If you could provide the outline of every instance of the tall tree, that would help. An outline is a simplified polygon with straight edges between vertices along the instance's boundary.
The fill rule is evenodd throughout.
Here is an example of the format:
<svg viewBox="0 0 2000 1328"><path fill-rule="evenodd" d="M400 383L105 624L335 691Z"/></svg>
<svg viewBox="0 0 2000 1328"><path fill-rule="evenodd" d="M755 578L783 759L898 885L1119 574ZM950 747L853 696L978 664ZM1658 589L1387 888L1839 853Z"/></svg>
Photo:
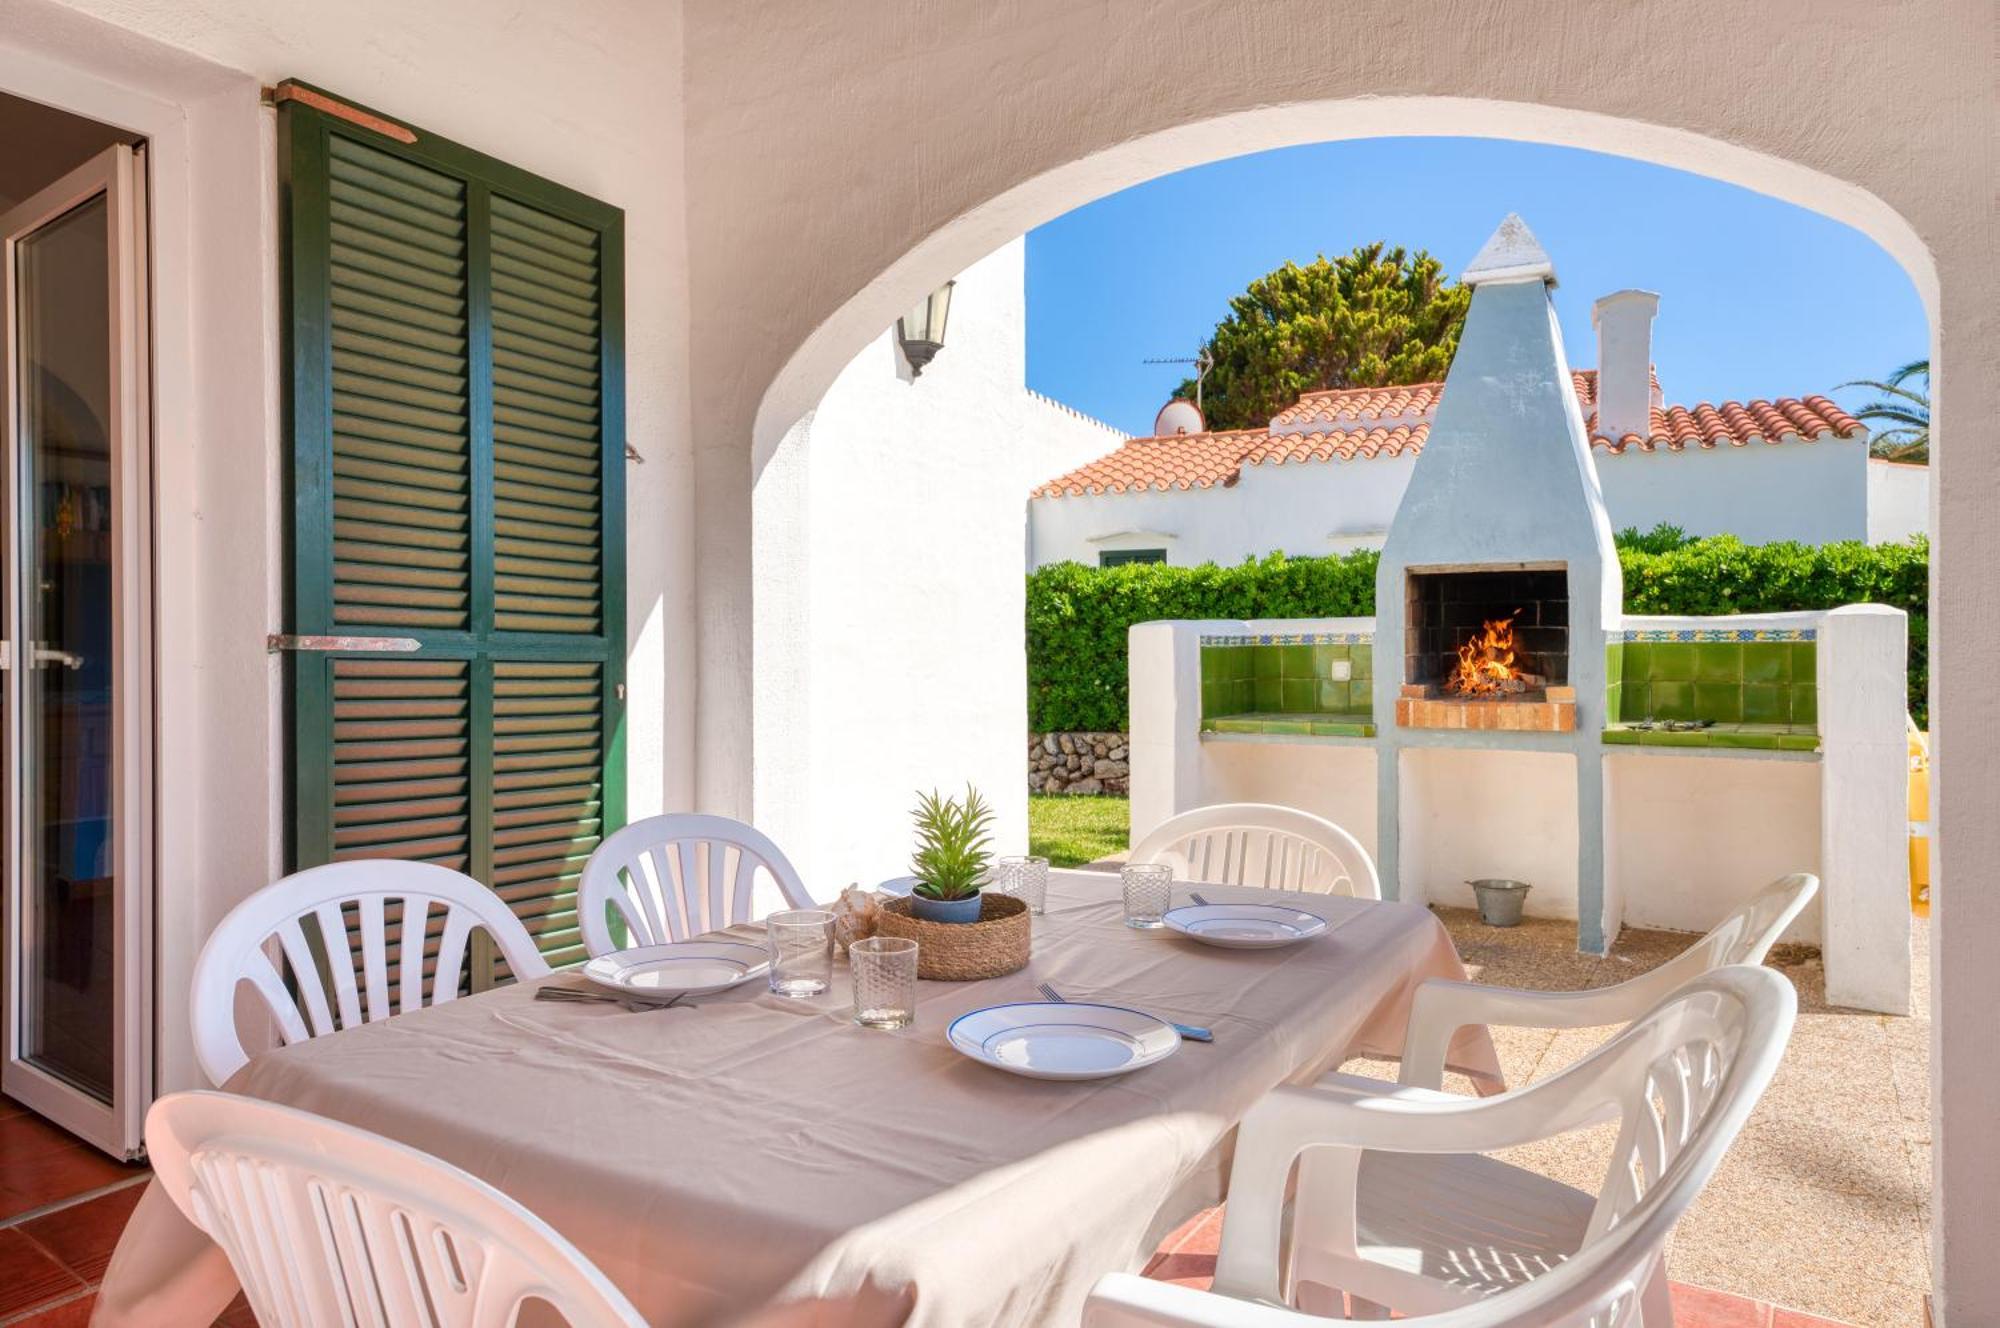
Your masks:
<svg viewBox="0 0 2000 1328"><path fill-rule="evenodd" d="M1883 395L1853 412L1856 418L1871 425L1886 424L1891 426L1874 430L1870 443L1871 454L1888 460L1928 463L1930 444L1930 367L1928 359L1919 359L1899 367L1884 380L1854 380L1839 387L1867 387Z"/></svg>
<svg viewBox="0 0 2000 1328"><path fill-rule="evenodd" d="M1345 387L1393 385L1442 379L1451 361L1469 304L1470 290L1449 282L1439 261L1421 249L1412 254L1378 241L1331 260L1322 255L1303 267L1291 261L1251 283L1245 293L1230 300L1230 312L1205 345L1213 364L1203 385L1203 408L1211 428L1257 428L1308 391ZM1193 399L1196 380L1187 379L1175 395Z"/></svg>

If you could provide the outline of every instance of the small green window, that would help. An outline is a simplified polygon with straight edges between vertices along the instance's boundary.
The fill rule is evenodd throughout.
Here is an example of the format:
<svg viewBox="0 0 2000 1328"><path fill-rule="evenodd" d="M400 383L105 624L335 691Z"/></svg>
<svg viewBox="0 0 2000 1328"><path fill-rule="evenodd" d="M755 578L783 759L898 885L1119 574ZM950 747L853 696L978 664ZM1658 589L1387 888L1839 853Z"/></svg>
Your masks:
<svg viewBox="0 0 2000 1328"><path fill-rule="evenodd" d="M1153 563L1164 564L1167 560L1166 550L1154 548L1149 549L1109 550L1101 551L1099 555L1099 568L1109 568L1130 564Z"/></svg>

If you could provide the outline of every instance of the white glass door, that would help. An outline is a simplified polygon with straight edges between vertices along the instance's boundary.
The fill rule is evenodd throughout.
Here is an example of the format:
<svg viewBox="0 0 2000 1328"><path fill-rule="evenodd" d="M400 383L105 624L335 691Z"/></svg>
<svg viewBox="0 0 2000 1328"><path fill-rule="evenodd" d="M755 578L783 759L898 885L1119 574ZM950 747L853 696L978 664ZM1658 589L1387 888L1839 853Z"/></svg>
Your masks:
<svg viewBox="0 0 2000 1328"><path fill-rule="evenodd" d="M4 1016L0 1085L8 1095L116 1155L136 1154L152 1079L150 676L145 216L141 151L120 144L0 217L4 431L4 673L5 946L0 955Z"/></svg>

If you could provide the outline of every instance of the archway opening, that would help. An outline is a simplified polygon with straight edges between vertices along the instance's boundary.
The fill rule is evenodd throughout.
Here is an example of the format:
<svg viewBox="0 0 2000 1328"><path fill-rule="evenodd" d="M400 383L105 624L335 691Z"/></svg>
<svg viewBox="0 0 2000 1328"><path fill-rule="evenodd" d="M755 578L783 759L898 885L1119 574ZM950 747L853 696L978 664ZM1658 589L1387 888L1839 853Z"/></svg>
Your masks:
<svg viewBox="0 0 2000 1328"><path fill-rule="evenodd" d="M1052 172L940 229L855 296L802 347L766 394L758 418L758 816L781 826L803 806L820 805L797 824L818 835L830 823L851 829L864 825L839 798L826 799L831 781L867 764L866 743L903 746L908 735L852 726L831 741L816 737L819 764L798 761L800 735L824 731L823 716L837 712L848 722L869 704L895 705L940 682L939 671L885 674L865 651L846 657L823 648L830 614L870 624L848 639L882 641L884 616L968 638L984 618L955 619L952 610L970 603L1002 619L1011 606L961 582L957 599L940 599L937 587L899 604L895 584L813 575L815 542L881 530L892 520L915 530L952 507L951 496L921 462L956 454L950 439L930 437L926 452L876 458L901 469L907 487L889 509L870 510L860 494L837 489L855 476L813 468L814 435L827 439L829 401L852 418L870 418L863 394L840 402L844 379L859 371L907 389L916 386L888 328L897 314L948 278L961 277L976 290L978 269L1006 253L998 241L1115 188L1125 175L1155 175L1184 156L1211 161L1221 128L1212 124L1162 136ZM1874 200L1834 181L1671 131L1526 107L1508 107L1479 126L1502 137L1596 147L1756 187L1861 229L1908 272L1927 311L1934 303L1929 263L1908 227ZM1314 134L1318 138L1364 137L1381 108L1292 108L1231 119L1228 142L1240 153L1245 127L1264 130L1278 143L1298 142L1304 126L1343 117L1356 133ZM1020 751L1015 689L995 685L996 679L974 680L963 711L920 707L921 725L948 742L955 721L966 713L1003 721L995 727ZM935 528L919 540L913 555L944 563L972 551ZM1424 102L1419 121L1463 125L1468 103ZM826 883L868 882L861 869L841 866ZM831 524L784 520L772 514L816 510ZM981 658L1006 661L1009 644L1001 637ZM869 425L880 442L895 432L878 413ZM853 841L883 843L877 826ZM802 681L816 673L821 683L808 691Z"/></svg>

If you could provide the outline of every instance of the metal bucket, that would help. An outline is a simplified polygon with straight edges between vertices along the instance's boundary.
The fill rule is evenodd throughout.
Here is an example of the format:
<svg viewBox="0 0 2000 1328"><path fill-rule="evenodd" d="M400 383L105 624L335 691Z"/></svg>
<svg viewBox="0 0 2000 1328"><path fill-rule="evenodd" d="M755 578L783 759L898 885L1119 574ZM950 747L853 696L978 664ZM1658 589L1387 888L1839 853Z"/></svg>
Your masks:
<svg viewBox="0 0 2000 1328"><path fill-rule="evenodd" d="M1495 927L1510 927L1520 924L1526 895L1532 887L1527 883L1509 879L1483 878L1467 882L1474 890L1481 919L1487 925Z"/></svg>

